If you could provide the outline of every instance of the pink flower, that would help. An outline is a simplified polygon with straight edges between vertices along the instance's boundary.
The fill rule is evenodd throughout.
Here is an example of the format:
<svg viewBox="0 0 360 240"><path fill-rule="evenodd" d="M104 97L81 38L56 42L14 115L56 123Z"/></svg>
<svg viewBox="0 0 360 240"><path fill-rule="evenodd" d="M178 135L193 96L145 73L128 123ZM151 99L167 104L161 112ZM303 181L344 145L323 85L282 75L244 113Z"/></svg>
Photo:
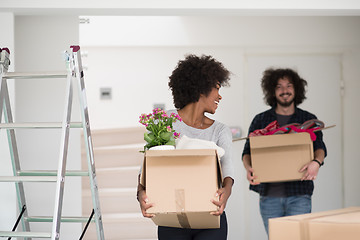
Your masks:
<svg viewBox="0 0 360 240"><path fill-rule="evenodd" d="M174 132L173 134L175 139L179 138L180 134L181 133Z"/></svg>
<svg viewBox="0 0 360 240"><path fill-rule="evenodd" d="M163 110L159 108L152 109L152 113L146 114L142 113L139 117L139 122L146 127L148 137L143 139L148 143L144 146L144 150L148 149L153 146L159 145L170 144L174 145L175 143L174 139L179 138L180 134L175 132L173 128L173 123L177 121L177 120L182 121L180 116L178 114L172 113L169 115ZM170 133L171 137L165 137L170 134L164 135L165 131L166 132Z"/></svg>
<svg viewBox="0 0 360 240"><path fill-rule="evenodd" d="M177 114L175 113L171 113L170 117L173 118L175 118L175 122L177 120L182 121L181 117Z"/></svg>

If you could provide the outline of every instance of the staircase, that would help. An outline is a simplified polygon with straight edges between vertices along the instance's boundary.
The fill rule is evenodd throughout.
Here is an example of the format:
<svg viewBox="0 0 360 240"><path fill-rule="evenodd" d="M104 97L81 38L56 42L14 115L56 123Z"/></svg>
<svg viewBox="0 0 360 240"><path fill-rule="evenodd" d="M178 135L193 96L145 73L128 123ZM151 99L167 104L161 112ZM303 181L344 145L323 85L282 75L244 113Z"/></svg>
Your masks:
<svg viewBox="0 0 360 240"><path fill-rule="evenodd" d="M136 193L137 181L139 170L143 160L143 153L138 152L143 149L144 142L143 137L145 129L141 127L136 127L132 128L92 130L93 149L99 189L100 205L102 213L104 231L106 240L121 240L125 239L132 240L149 240L157 239L157 227L151 220L143 217L141 213L138 201L136 199ZM85 181L82 182L82 207L84 216L89 214L88 210L91 209L91 194L89 184ZM89 240L96 239L96 230L94 224L91 224L84 238ZM86 170L86 153L82 145L82 168Z"/></svg>

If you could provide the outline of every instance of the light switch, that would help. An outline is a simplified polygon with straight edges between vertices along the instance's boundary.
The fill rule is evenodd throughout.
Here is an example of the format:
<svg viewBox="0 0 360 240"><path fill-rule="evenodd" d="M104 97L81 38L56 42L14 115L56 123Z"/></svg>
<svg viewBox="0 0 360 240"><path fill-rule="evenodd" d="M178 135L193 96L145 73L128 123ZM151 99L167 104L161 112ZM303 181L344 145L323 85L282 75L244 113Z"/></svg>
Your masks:
<svg viewBox="0 0 360 240"><path fill-rule="evenodd" d="M161 110L165 110L165 104L163 103L156 103L154 104L153 105L153 109L158 108L163 109Z"/></svg>
<svg viewBox="0 0 360 240"><path fill-rule="evenodd" d="M112 89L110 88L100 88L100 99L103 100L111 100L112 98Z"/></svg>

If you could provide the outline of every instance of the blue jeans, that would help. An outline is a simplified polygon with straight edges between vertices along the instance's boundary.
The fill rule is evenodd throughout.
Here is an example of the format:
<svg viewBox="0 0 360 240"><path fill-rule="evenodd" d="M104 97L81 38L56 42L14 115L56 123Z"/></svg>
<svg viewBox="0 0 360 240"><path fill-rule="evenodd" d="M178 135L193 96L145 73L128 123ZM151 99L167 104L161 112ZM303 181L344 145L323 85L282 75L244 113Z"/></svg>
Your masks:
<svg viewBox="0 0 360 240"><path fill-rule="evenodd" d="M268 220L271 218L281 217L302 214L311 213L311 195L299 195L301 196L280 197L276 197L260 196L260 211L267 234L268 234Z"/></svg>

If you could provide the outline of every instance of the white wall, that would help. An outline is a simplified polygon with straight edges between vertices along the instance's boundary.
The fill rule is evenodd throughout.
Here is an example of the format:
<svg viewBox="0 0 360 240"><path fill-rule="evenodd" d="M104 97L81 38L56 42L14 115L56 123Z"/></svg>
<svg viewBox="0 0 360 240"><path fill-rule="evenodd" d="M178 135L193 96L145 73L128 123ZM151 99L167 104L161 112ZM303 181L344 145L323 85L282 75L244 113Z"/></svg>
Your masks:
<svg viewBox="0 0 360 240"><path fill-rule="evenodd" d="M120 17L109 22L96 32L97 18L90 18L90 24L80 25L80 41L88 55L82 60L89 69L85 72L88 81L89 109L93 128L138 126L138 117L140 113L149 112L155 103L165 103L167 108L172 108L172 98L167 86L168 77L179 59L183 58L186 53L210 54L219 60L234 73L230 88L223 88L221 92L223 98L215 118L229 125L241 127L245 133L254 114L253 105L257 108L266 108L261 99L253 100L254 85L259 88L255 90L260 93L260 85L250 83L259 79L249 79L249 57L270 56L306 56L315 59L319 56L336 56L334 60L340 72L338 90L335 82L331 84L334 92L340 91L340 82L342 78L345 86L344 96L337 95L335 104L344 112L332 113L335 107L325 101L331 98L327 92L327 78L315 79L327 75L321 73L328 70L319 68L316 75L309 76L309 100L303 104L305 109L316 109L310 104L318 102L324 109L322 116L330 116L326 111L340 117L333 119L323 119L328 124L337 124L336 135L328 130L331 143L340 145L332 156L328 158L331 162L322 168L323 174L328 180L324 179L316 184L314 200L314 211L357 205L360 206L360 193L355 190L360 179L356 171L360 166L356 150L360 142L356 137L360 130L353 128L359 115L359 111L356 105L360 98L356 93L359 89L359 56L360 40L360 17L162 17L137 18L131 17ZM241 160L243 142L235 142L234 147L234 159L237 170L233 194L227 207L229 222L229 239L266 239L258 210L256 194L248 191ZM99 100L99 87L113 87L113 100ZM332 194L336 194L332 201L327 200ZM330 176L333 171L335 176Z"/></svg>
<svg viewBox="0 0 360 240"><path fill-rule="evenodd" d="M247 69L246 56L250 54L264 53L271 54L282 52L339 53L342 57L342 68L345 87L343 102L343 141L339 140L343 150L344 173L344 206L360 205L360 196L357 185L360 179L356 169L360 169L360 163L357 152L360 130L356 128L360 113L358 108L360 83L359 79L360 49L360 17L221 17L182 17L178 19L165 18L153 19L137 19L140 23L135 30L127 19L121 19L127 24L102 25L110 34L89 28L92 24L80 26L88 29L87 38L81 38L82 49L88 51L88 58L83 60L88 67L85 77L87 81L90 115L92 128L138 126L137 119L139 113L150 111L153 103L164 102L169 109L171 105L171 98L166 87L167 79L179 58L188 52L212 54L234 73L230 88L221 89L224 99L215 117L221 121L230 125L240 125L245 132L252 117L247 108L249 100L246 96L246 73ZM16 43L16 71L36 70L61 70L63 65L60 56L62 51L78 40L78 22L76 17L41 17L19 16L15 18L15 37L10 39L10 47L12 41ZM54 109L61 107L64 86L57 81L42 84L34 82L30 84L23 82L16 85L16 119L23 121L37 120L37 116L42 116L44 121L57 121L63 112ZM264 239L264 233L258 230L262 228L258 213L250 213L253 219L244 214L251 203L244 195L254 194L248 191L240 158L242 142L234 143L235 163L237 169L236 184L228 206L229 218L229 239ZM48 162L58 150L57 146L41 140L45 136L40 134L35 136L36 140L27 145L29 140L34 139L34 133L25 132L20 134L18 141L21 155L28 163L24 167L34 169L37 161L45 169L53 166ZM99 101L99 86L113 87L115 98L111 101ZM29 196L31 202L53 200L52 196L41 198L41 194L48 190L35 187L35 193L40 196ZM67 212L80 211L80 198L73 197ZM12 15L2 13L0 17L11 26L14 22ZM51 207L42 202L33 210L47 212ZM78 182L70 185L70 195L75 196L80 186ZM113 47L99 48L104 46L104 39L114 39ZM148 96L136 95L139 91L158 93ZM101 43L96 46L85 39L96 39ZM69 155L78 157L80 153L73 150ZM78 168L80 163L70 163L71 168ZM72 140L74 148L79 149L77 142ZM4 214L14 215L13 208ZM41 101L42 97L47 97L48 102ZM14 35L11 27L7 32ZM1 41L8 38L0 35ZM35 154L35 159L31 159L30 154ZM102 109L112 109L110 113ZM94 69L102 72L100 76ZM34 108L27 107L32 103ZM174 24L168 26L164 22ZM46 108L41 112L40 107ZM54 94L49 92L55 90Z"/></svg>
<svg viewBox="0 0 360 240"><path fill-rule="evenodd" d="M360 140L358 137L360 133L360 129L352 128L358 124L358 120L360 116L360 109L358 104L360 100L359 92L360 88L360 71L359 67L360 59L360 50L358 46L357 48L344 52L343 61L344 91L343 106L344 117L343 136L344 141L339 143L343 145L344 171L344 200L345 206L360 206L360 196L358 184L360 181L360 177L357 171L360 167L360 158L358 150L360 145Z"/></svg>
<svg viewBox="0 0 360 240"><path fill-rule="evenodd" d="M0 229L11 229L16 220L16 206L15 189L13 183L0 183L0 197L1 201L0 208ZM11 13L0 13L0 23L7 23L2 25L0 37L0 48L6 47L10 49L11 53L10 58L11 64L8 71L14 71L14 15ZM13 175L9 152L6 130L0 130L0 175ZM9 81L9 92L13 97L14 90L14 84ZM4 116L0 117L4 123ZM13 102L14 98L12 97L12 105L14 108Z"/></svg>
<svg viewBox="0 0 360 240"><path fill-rule="evenodd" d="M356 29L356 24L359 20L359 16L351 17L308 17L292 16L288 17L270 16L260 16L256 17L252 16L190 16L186 17L178 16L120 16L114 17L110 16L84 17L90 19L90 24L80 24L80 40L83 46L239 46L254 47L258 50L267 46L276 47L288 47L313 46L318 47L331 46L358 45L359 33Z"/></svg>
<svg viewBox="0 0 360 240"><path fill-rule="evenodd" d="M69 50L70 45L78 45L78 16L16 16L15 21L15 29L16 63L15 70L19 72L44 71L66 71L66 66L62 55L65 50ZM15 84L16 110L15 114L17 122L62 122L64 111L65 89L66 79L52 79L40 80L17 80ZM56 170L58 166L61 132L60 130L16 130L21 168L27 170ZM37 215L52 216L55 199L55 183L25 183L25 191L29 215ZM66 178L63 214L65 216L81 216L81 179ZM67 169L80 169L81 164L80 153L80 130L71 130L70 137ZM63 224L61 228L61 239L73 239L81 235L81 224ZM34 223L30 225L33 231L51 231L51 225ZM79 121L79 109L74 105L73 110L73 121ZM78 101L76 95L74 101Z"/></svg>
<svg viewBox="0 0 360 240"><path fill-rule="evenodd" d="M179 15L183 16L196 15L250 15L257 16L268 15L289 16L327 16L331 15L338 16L344 16L359 15L360 11L360 3L355 0L319 0L315 2L311 0L295 1L273 0L260 0L256 1L248 0L237 1L231 0L216 1L202 0L193 1L191 0L184 0L180 2L176 2L165 0L151 0L125 1L111 0L95 1L90 3L85 0L71 1L71 5L68 1L60 1L55 4L46 0L39 0L30 2L25 0L11 1L13 0L2 0L0 10L13 10L16 14L31 15L57 15L76 14L83 15L136 16L164 16Z"/></svg>

